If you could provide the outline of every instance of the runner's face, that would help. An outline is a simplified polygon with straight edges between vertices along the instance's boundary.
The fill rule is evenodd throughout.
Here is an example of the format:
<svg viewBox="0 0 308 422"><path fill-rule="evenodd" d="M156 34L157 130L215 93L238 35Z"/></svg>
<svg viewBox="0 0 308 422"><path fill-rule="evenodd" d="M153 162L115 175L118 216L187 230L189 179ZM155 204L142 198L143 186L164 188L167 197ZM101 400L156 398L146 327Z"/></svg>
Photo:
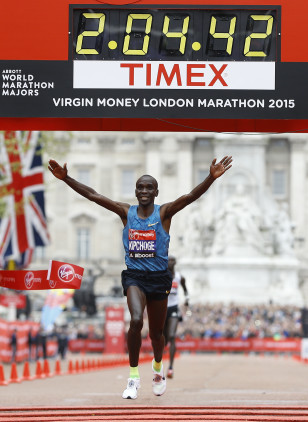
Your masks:
<svg viewBox="0 0 308 422"><path fill-rule="evenodd" d="M143 177L142 177L137 181L136 185L135 194L137 198L140 205L148 205L154 202L155 197L158 195L158 190L156 184L152 178L147 176Z"/></svg>

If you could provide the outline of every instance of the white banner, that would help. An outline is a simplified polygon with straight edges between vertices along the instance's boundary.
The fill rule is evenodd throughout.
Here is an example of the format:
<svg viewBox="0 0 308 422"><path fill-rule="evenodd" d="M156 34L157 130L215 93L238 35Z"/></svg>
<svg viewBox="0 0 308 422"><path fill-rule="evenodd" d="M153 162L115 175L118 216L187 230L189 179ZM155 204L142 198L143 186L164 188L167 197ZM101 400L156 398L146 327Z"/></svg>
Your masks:
<svg viewBox="0 0 308 422"><path fill-rule="evenodd" d="M247 90L275 90L275 62L182 62L170 61L166 62L156 61L94 61L74 61L73 88L101 89L194 89Z"/></svg>

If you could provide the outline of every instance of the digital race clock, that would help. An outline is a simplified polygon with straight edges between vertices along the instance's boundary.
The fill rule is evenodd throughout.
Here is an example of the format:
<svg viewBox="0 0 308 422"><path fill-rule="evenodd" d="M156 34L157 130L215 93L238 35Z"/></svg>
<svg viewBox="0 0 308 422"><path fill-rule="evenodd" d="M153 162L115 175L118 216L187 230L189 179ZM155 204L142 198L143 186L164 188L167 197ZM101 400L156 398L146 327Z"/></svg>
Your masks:
<svg viewBox="0 0 308 422"><path fill-rule="evenodd" d="M274 0L268 3L264 0L245 1L241 0L196 0L193 5L184 0L159 0L154 4L145 0L129 4L119 0L112 0L107 4L100 1L87 0L82 4L74 4L69 0L55 0L51 3L37 4L36 0L6 2L5 16L14 16L14 31L10 19L3 19L0 52L1 85L0 118L3 128L69 129L142 130L191 130L204 128L211 130L290 130L308 127L307 93L308 55L305 17L308 11L306 0Z"/></svg>
<svg viewBox="0 0 308 422"><path fill-rule="evenodd" d="M80 9L75 6L71 6L72 25L70 50L74 64L74 88L108 89L112 88L131 89L175 89L179 91L185 89L275 89L275 62L280 55L279 40L280 14L278 8L227 8L194 6L179 8L147 8L135 6L127 9L93 7L88 9ZM165 105L165 101L153 102L144 99L144 106L155 104Z"/></svg>
<svg viewBox="0 0 308 422"><path fill-rule="evenodd" d="M277 31L280 27L280 8L243 8L239 9L231 8L227 10L221 7L210 8L203 6L185 6L185 8L158 8L154 9L144 8L124 9L102 8L97 7L89 9L80 9L72 7L73 27L73 47L72 51L74 60L142 60L211 61L219 60L230 61L276 61L280 42L277 43Z"/></svg>

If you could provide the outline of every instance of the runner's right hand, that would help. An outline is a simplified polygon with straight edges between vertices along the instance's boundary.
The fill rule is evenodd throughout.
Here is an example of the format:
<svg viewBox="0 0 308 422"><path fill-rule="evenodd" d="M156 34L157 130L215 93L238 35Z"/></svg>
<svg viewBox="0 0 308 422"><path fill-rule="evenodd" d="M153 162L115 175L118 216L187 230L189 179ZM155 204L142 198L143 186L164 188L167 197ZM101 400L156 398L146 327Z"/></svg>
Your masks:
<svg viewBox="0 0 308 422"><path fill-rule="evenodd" d="M67 164L66 162L62 168L56 161L51 159L49 162L48 168L52 173L54 176L61 180L64 180L66 177L68 172L67 168Z"/></svg>

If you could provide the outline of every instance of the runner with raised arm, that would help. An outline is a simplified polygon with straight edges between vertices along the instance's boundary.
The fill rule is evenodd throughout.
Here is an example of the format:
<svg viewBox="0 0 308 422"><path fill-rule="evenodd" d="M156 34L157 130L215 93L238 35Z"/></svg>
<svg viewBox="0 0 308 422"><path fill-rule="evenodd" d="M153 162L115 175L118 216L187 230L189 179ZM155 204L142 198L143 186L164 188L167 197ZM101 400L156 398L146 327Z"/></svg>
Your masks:
<svg viewBox="0 0 308 422"><path fill-rule="evenodd" d="M158 184L155 178L149 175L144 175L137 179L135 193L139 205L133 205L112 200L98 193L93 189L75 180L68 175L67 164L62 167L54 160L49 161L49 169L55 177L63 181L80 195L117 214L121 219L124 227L123 232L123 243L125 251L125 261L127 269L122 272L122 284L124 293L127 297L127 303L131 318L127 338L127 343L129 355L130 370L127 387L121 396L126 399L136 399L140 381L138 366L139 356L141 345L141 332L143 325L143 315L146 306L148 315L149 331L154 357L152 362L153 378L152 386L154 395L161 396L166 391L166 381L163 368L162 359L165 342L163 331L167 310L167 302L172 283L172 276L168 268L168 250L170 238L169 233L172 217L178 212L199 198L206 192L215 180L221 176L231 167L232 157L226 156L216 163L216 158L212 161L209 174L206 179L194 188L191 192L160 206L153 203L158 195Z"/></svg>

